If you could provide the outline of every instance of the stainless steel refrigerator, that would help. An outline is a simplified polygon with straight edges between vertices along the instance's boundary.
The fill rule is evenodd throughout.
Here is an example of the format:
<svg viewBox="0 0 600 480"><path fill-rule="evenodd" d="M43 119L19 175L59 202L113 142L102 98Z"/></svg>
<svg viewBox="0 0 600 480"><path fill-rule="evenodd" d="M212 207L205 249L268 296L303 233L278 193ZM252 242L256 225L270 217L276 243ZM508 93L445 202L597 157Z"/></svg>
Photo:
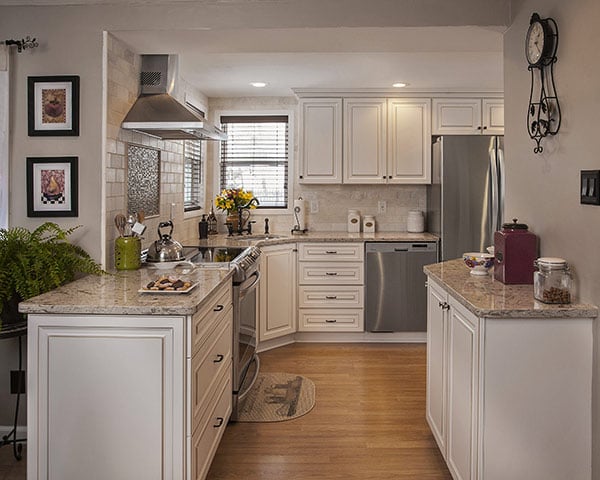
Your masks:
<svg viewBox="0 0 600 480"><path fill-rule="evenodd" d="M432 183L428 188L427 197L428 213L427 217L428 231L440 236L440 257L442 261L461 257L464 252L485 252L486 247L493 245L494 232L500 229L503 222L504 184L504 167L503 136L495 136L473 135L474 136L449 136L433 137L432 164Z"/></svg>

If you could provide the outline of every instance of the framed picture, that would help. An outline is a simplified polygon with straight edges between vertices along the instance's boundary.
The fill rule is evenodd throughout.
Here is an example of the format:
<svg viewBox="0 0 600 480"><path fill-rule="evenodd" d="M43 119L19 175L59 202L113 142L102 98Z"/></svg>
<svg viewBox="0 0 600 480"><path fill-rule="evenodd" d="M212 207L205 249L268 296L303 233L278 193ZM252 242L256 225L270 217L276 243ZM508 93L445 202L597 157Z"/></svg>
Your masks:
<svg viewBox="0 0 600 480"><path fill-rule="evenodd" d="M27 217L78 217L78 157L27 157Z"/></svg>
<svg viewBox="0 0 600 480"><path fill-rule="evenodd" d="M28 136L79 136L79 76L45 76L43 77L28 77Z"/></svg>

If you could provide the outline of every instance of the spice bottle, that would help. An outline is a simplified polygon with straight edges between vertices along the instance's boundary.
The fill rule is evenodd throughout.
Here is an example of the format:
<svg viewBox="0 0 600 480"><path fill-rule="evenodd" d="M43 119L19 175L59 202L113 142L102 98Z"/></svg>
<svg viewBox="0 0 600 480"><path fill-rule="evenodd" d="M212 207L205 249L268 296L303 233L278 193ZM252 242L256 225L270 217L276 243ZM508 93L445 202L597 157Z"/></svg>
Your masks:
<svg viewBox="0 0 600 480"><path fill-rule="evenodd" d="M534 298L540 301L551 304L567 304L571 302L571 297L572 277L567 263L563 258L545 257L540 257L533 263L537 269L534 273Z"/></svg>

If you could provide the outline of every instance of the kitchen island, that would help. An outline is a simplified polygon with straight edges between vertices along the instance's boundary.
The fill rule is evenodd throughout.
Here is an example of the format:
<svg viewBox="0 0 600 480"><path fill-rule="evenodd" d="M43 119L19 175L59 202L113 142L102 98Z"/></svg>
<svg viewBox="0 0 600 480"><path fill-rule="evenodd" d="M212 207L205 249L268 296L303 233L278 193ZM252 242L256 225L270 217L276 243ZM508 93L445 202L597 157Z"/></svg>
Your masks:
<svg viewBox="0 0 600 480"><path fill-rule="evenodd" d="M29 480L133 479L156 480L200 479L205 476L231 412L232 287L230 271L221 269L197 269L179 272L145 268L137 271L119 272L99 277L88 276L20 304L20 310L28 314L28 435L27 474ZM166 273L187 278L195 287L188 293L139 293L150 280Z"/></svg>
<svg viewBox="0 0 600 480"><path fill-rule="evenodd" d="M591 480L592 377L593 359L593 323L598 314L598 307L586 304L550 305L533 300L533 285L504 285L492 276L474 276L460 259L427 266L423 269L428 278L427 387L426 418L454 479L497 480L525 478L535 480Z"/></svg>

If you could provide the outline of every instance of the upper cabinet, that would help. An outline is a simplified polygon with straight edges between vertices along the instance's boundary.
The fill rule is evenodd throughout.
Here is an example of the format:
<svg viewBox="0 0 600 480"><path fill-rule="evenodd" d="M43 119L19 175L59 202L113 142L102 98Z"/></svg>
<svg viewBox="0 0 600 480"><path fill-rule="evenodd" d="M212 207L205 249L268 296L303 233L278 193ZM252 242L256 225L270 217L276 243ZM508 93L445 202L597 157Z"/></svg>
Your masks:
<svg viewBox="0 0 600 480"><path fill-rule="evenodd" d="M299 145L301 161L299 179L301 183L318 183L322 184L342 182L342 98L319 98L317 99L300 99L300 136Z"/></svg>
<svg viewBox="0 0 600 480"><path fill-rule="evenodd" d="M360 98L302 98L300 102L300 154L299 183L312 183L383 184L387 183L426 184L430 182L431 99L413 98Z"/></svg>
<svg viewBox="0 0 600 480"><path fill-rule="evenodd" d="M495 135L504 133L504 102L502 98L438 98L433 100L433 135L452 134L467 135L474 134Z"/></svg>

